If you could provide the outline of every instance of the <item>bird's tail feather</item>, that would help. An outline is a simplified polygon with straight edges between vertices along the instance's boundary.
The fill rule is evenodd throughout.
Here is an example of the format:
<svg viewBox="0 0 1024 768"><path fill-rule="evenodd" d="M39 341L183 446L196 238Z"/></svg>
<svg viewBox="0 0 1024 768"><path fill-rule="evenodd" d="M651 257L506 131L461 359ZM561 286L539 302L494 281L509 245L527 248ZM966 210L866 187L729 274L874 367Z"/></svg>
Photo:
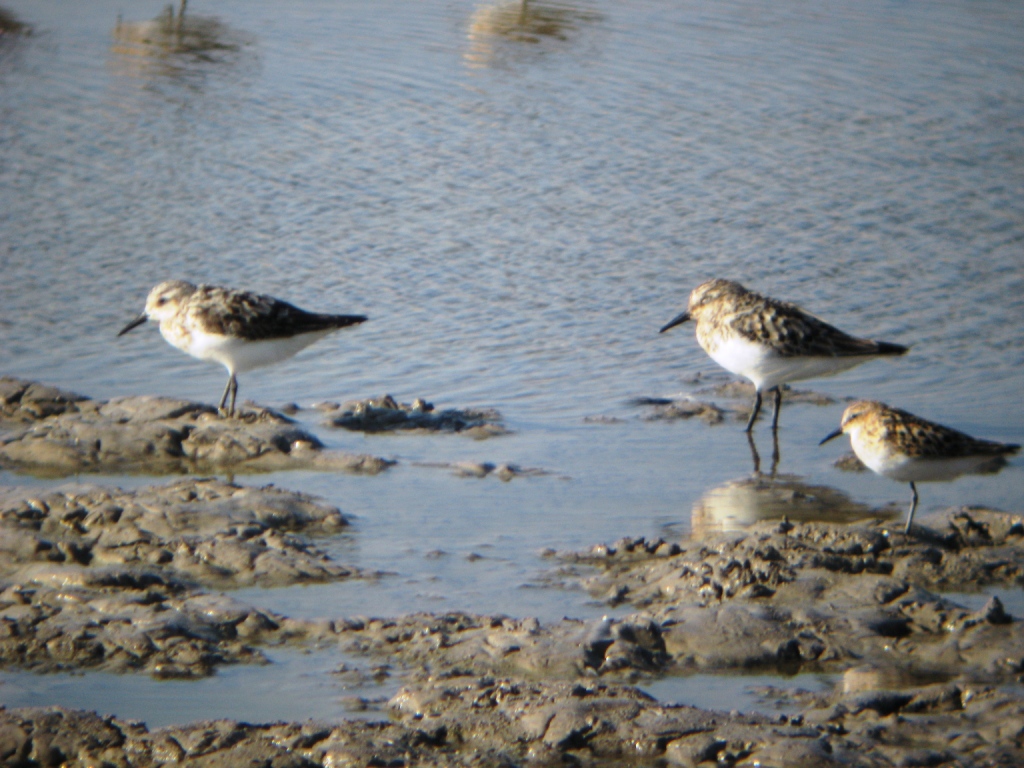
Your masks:
<svg viewBox="0 0 1024 768"><path fill-rule="evenodd" d="M879 341L876 342L878 354L885 355L904 355L909 349L909 347L893 343Z"/></svg>

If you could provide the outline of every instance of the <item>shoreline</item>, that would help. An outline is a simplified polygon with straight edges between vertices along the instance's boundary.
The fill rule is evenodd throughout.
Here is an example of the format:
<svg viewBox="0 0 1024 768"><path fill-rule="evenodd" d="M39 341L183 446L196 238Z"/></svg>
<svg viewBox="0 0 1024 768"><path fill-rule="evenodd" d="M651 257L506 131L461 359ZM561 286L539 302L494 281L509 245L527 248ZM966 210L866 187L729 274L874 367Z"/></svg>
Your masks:
<svg viewBox="0 0 1024 768"><path fill-rule="evenodd" d="M697 765L986 765L1024 762L1024 624L995 597L974 611L943 595L991 586L1024 586L1024 516L969 507L951 510L905 536L898 521L853 516L827 523L785 515L728 531L710 524L677 541L628 537L581 551L547 551L546 560L559 583L631 613L617 618L553 621L452 611L379 618L349 615L309 621L254 608L230 596L238 588L372 579L375 575L331 558L319 544L349 524L342 512L301 492L180 476L130 491L85 484L55 490L0 488L0 530L4 551L0 597L0 664L40 673L100 670L165 679L197 679L229 664L264 664L269 648L317 649L360 661L348 674L365 677L383 666L402 686L381 711L382 722L248 724L222 719L150 729L142 723L57 707L21 707L0 711L0 764L152 766L181 761L212 766L254 762L269 765ZM89 453L136 466L167 440L168 421L203 418L204 410L142 398L96 403L33 384L19 391L16 424L8 397L4 446L64 435L62 420L112 416L89 426L117 436ZM719 712L657 702L636 687L670 675L797 673L838 674L836 690L801 695L787 714ZM282 446L272 435L256 450L252 429L296 429L273 415L223 421L207 413L223 456L241 455L230 446L249 445L248 457ZM730 492L767 495L782 510L820 492L788 480L744 485ZM152 418L133 420L129 407L159 412ZM793 696L780 688L766 698Z"/></svg>

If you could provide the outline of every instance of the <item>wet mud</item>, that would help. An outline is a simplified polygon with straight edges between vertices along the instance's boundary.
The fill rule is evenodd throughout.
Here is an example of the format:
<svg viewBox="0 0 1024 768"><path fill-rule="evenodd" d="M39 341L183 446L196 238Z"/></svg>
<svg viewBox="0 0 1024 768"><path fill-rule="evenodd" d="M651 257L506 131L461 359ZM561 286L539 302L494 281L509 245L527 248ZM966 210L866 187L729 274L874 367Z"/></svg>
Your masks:
<svg viewBox="0 0 1024 768"><path fill-rule="evenodd" d="M5 765L157 765L183 760L236 766L242 760L274 765L1016 765L1024 757L1024 629L996 597L974 612L942 597L941 592L989 585L1024 585L1024 520L1020 516L972 508L950 512L941 525L910 538L889 530L883 521L844 524L762 522L741 533L695 536L682 542L625 538L584 552L549 553L556 579L578 583L611 605L631 605L636 612L621 618L543 624L535 618L422 613L397 618L339 617L309 622L258 611L226 596L203 592L203 584L225 584L225 575L193 569L190 557L178 558L173 544L183 528L200 539L245 526L315 535L337 532L345 524L338 511L277 489L244 489L214 481L189 481L137 492L53 492L41 498L9 498L0 517L7 527L38 533L40 542L57 527L51 548L23 546L12 552L0 595L0 663L42 671L100 668L172 678L207 675L221 663L261 663L266 645L336 648L347 659L365 659L365 670L343 664L346 674L398 677L404 687L380 711L386 722L262 725L217 721L148 731L142 724L59 709L15 709L0 713L0 747ZM842 684L830 693L804 695L795 714L753 716L660 704L635 686L668 675L695 671L830 671L842 674ZM62 543L104 534L93 521L113 518L112 508L152 538L132 557L48 558ZM152 547L176 553L166 562L126 568L123 563L145 561ZM303 580L298 569L277 571L275 584ZM256 570L239 569L234 583L254 583ZM301 547L288 553L303 563Z"/></svg>
<svg viewBox="0 0 1024 768"><path fill-rule="evenodd" d="M243 407L234 418L222 418L212 406L169 398L145 396L99 401L32 382L2 376L0 380L0 468L56 477L87 472L164 474L224 471L250 472L305 468L377 473L394 463L382 458L325 450L322 442L283 415L264 408Z"/></svg>
<svg viewBox="0 0 1024 768"><path fill-rule="evenodd" d="M461 433L476 439L483 439L509 433L502 423L501 414L493 409L461 409L453 408L436 410L433 404L417 398L410 404L397 402L391 395L349 402L335 408L326 406L321 409L331 412L328 425L345 429L370 433L411 431L428 432L448 432Z"/></svg>
<svg viewBox="0 0 1024 768"><path fill-rule="evenodd" d="M362 576L357 570L333 561L316 546L314 537L339 533L348 523L340 511L302 495L270 487L248 488L218 481L190 479L131 492L86 486L38 494L7 487L0 496L0 664L43 672L91 669L120 672L140 672L158 677L203 677L221 664L266 661L253 642L277 641L293 631L286 620L205 590L332 581Z"/></svg>
<svg viewBox="0 0 1024 768"><path fill-rule="evenodd" d="M466 677L441 680L397 694L390 705L393 720L382 722L248 724L221 720L148 730L144 724L59 708L24 708L0 712L0 759L5 765L126 766L147 767L181 763L206 766L488 766L738 765L813 768L840 766L1018 766L1020 733L1024 725L1024 700L990 686L940 685L905 690L895 695L843 695L796 716L745 715L661 705L636 688L599 682L561 683Z"/></svg>
<svg viewBox="0 0 1024 768"><path fill-rule="evenodd" d="M1024 762L1024 625L995 595L975 611L944 595L948 593L1024 586L1024 516L984 509L956 508L905 535L900 524L829 489L806 486L798 478L757 476L712 490L696 505L692 535L672 541L628 537L581 551L546 551L548 586L584 590L616 614L592 621L427 612L397 617L337 616L305 621L256 609L220 590L373 577L329 558L317 542L346 530L344 512L298 492L193 478L132 490L73 484L47 490L11 487L0 493L0 665L43 673L101 670L166 678L206 677L225 664L266 663L265 649L282 645L339 653L338 674L356 680L388 676L403 686L387 703L363 702L382 722L248 724L222 720L156 729L92 713L53 707L0 710L0 765L151 766L182 762L192 765L357 766L665 765L794 766L1020 765ZM842 681L831 691L813 693L766 689L763 698L786 700L787 713L747 715L658 703L640 688L665 676L714 673L830 673ZM143 423L162 426L178 417L168 401L140 398L99 403L38 385L1 379L5 450L42 424L118 423L113 414L159 413ZM155 451L149 454L159 467L167 454Z"/></svg>
<svg viewBox="0 0 1024 768"><path fill-rule="evenodd" d="M899 524L876 521L844 525L818 523L760 522L743 532L712 535L677 544L626 538L612 545L598 545L588 552L552 556L564 561L564 576L575 577L588 592L612 605L628 605L650 616L661 628L666 649L677 669L712 670L784 667L842 671L865 659L924 674L972 675L981 679L1014 679L1024 671L1024 625L1008 615L997 597L980 611L970 611L943 597L942 592L971 591L990 585L1024 586L1024 526L1021 516L966 508L950 513L938 529L917 529L910 538L899 532Z"/></svg>
<svg viewBox="0 0 1024 768"><path fill-rule="evenodd" d="M664 421L697 419L713 426L727 422L745 422L749 417L755 392L753 384L744 381L730 380L713 383L719 378L713 375L708 383L699 377L683 382L692 393L675 397L640 397L631 401L632 406L644 409L642 419L649 421ZM787 404L800 403L822 406L833 405L838 401L827 395L809 390L795 389L783 384L783 409Z"/></svg>
<svg viewBox="0 0 1024 768"><path fill-rule="evenodd" d="M226 589L255 585L270 586L333 580L352 576L352 570L331 562L307 537L337 534L349 524L340 511L300 494L269 487L252 488L214 480L185 479L172 484L127 491L89 486L73 486L65 490L28 494L20 488L0 488L0 573L5 578L18 578L30 565L36 579L43 568L150 569L187 584Z"/></svg>

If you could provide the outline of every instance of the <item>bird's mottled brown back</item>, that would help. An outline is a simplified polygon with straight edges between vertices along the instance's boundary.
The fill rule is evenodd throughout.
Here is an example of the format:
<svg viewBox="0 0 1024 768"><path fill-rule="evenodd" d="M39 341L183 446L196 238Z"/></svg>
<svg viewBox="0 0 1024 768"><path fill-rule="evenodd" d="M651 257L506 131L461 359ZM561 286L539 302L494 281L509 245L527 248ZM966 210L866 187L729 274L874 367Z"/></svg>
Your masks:
<svg viewBox="0 0 1024 768"><path fill-rule="evenodd" d="M216 286L200 285L190 298L187 309L188 319L206 332L232 336L252 341L291 337L300 334L343 327L363 322L366 318L362 316L321 314L308 312L286 302L269 296Z"/></svg>
<svg viewBox="0 0 1024 768"><path fill-rule="evenodd" d="M957 430L923 419L908 412L879 403L871 403L872 408L859 417L864 419L863 428L867 437L885 439L896 451L913 458L955 458L971 456L1002 456L1016 453L1020 446L978 439Z"/></svg>
<svg viewBox="0 0 1024 768"><path fill-rule="evenodd" d="M812 356L836 357L903 353L905 348L851 336L801 309L794 304L773 299L749 290L732 281L716 279L703 284L691 293L689 311L697 322L696 334L699 342L707 351L713 351L726 333L769 347L782 357Z"/></svg>

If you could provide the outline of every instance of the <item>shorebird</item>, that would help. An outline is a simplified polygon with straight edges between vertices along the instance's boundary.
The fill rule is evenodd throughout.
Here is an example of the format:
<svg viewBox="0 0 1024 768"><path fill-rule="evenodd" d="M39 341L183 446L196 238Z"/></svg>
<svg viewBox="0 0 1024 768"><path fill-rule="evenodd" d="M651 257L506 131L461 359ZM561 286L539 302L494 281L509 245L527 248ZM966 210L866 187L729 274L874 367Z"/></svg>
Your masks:
<svg viewBox="0 0 1024 768"><path fill-rule="evenodd" d="M120 337L148 320L158 320L161 334L169 344L198 359L215 361L225 366L230 376L217 409L223 412L230 391L231 401L226 415L234 414L238 386L236 374L285 360L335 330L364 322L367 318L361 315L337 315L308 312L279 299L242 290L171 280L156 285L148 295L144 312L118 332Z"/></svg>
<svg viewBox="0 0 1024 768"><path fill-rule="evenodd" d="M755 387L755 400L745 430L750 431L761 409L763 391L774 391L773 429L777 429L783 383L835 374L879 356L903 355L909 348L902 345L853 337L806 312L794 304L769 298L747 289L738 283L722 279L713 279L700 284L690 295L687 309L660 329L660 334L688 320L695 319L697 341L710 357L727 370L751 380Z"/></svg>
<svg viewBox="0 0 1024 768"><path fill-rule="evenodd" d="M905 411L874 401L860 401L851 405L844 411L839 428L825 437L819 444L823 444L845 433L849 434L854 452L864 464L876 473L897 481L909 482L913 495L904 531L909 534L918 501L916 482L952 480L963 474L994 472L1006 463L1005 457L1017 453L1021 446L975 438L953 429L923 419Z"/></svg>

